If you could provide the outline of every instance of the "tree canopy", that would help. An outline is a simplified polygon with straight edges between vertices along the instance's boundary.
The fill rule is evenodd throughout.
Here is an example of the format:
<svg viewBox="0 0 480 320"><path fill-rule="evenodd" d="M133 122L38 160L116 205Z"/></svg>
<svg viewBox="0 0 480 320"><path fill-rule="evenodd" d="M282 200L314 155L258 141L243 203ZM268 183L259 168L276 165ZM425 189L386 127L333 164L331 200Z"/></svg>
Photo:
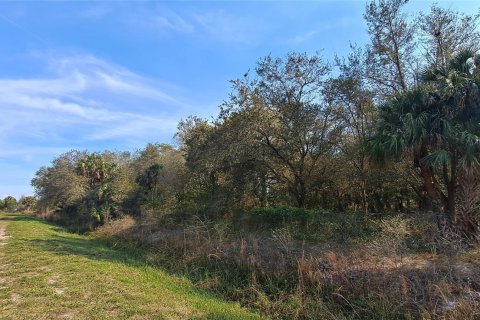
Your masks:
<svg viewBox="0 0 480 320"><path fill-rule="evenodd" d="M475 185L479 167L480 101L480 57L478 49L480 14L468 15L433 5L429 12L408 17L404 10L407 0L373 0L366 4L364 16L370 41L364 46L352 44L348 55L327 62L320 51L312 54L291 51L282 57L267 56L260 58L252 70L231 81L231 92L221 106L217 117L207 120L192 116L180 121L176 137L178 146L151 143L134 153L106 151L102 153L72 151L55 158L51 166L40 168L32 182L41 207L67 219L92 228L122 214L172 216L179 220L193 215L224 217L237 215L256 207L296 206L303 209L318 208L331 210L361 212L365 214L392 211L436 211L442 214L463 233L470 237L477 232L477 192L467 186Z"/></svg>

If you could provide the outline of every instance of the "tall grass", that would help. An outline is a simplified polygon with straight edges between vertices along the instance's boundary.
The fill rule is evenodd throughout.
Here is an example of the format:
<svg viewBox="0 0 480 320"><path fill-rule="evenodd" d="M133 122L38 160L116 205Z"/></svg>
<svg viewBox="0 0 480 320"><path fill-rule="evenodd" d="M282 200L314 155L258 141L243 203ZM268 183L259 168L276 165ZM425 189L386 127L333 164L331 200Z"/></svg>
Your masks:
<svg viewBox="0 0 480 320"><path fill-rule="evenodd" d="M147 259L150 263L164 267L172 273L187 276L195 282L197 286L208 289L230 300L240 301L242 305L254 308L275 319L469 319L477 319L480 314L480 253L473 248L466 254L452 254L452 249L458 245L455 240L441 230L434 221L423 216L396 216L368 222L362 220L361 228L353 228L359 218L337 217L331 214L296 224L288 224L288 219L278 220L273 227L259 224L249 229L233 230L234 225L223 222L207 221L197 218L184 225L166 227L161 224L144 223L128 218L103 227L97 232L97 236L115 240L117 244L128 242L149 247ZM318 227L313 234L314 239L300 236L303 230L312 230L313 226ZM340 236L331 233L332 229L344 233Z"/></svg>

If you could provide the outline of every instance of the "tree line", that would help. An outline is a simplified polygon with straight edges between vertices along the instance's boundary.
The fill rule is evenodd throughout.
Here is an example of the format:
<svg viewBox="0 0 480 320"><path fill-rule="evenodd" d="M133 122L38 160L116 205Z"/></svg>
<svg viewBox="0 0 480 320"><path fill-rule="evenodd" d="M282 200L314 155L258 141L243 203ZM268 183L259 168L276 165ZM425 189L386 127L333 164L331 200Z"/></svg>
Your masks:
<svg viewBox="0 0 480 320"><path fill-rule="evenodd" d="M436 211L467 238L474 238L478 231L480 128L480 33L478 28L480 13L466 14L435 5L427 12L409 18L404 11L407 0L381 0L367 2L364 16L370 40L365 46L351 44L349 54L327 62L319 52L312 54L292 52L283 57L261 57L253 70L230 82L232 90L213 121L192 116L179 122L176 146L154 143L136 152L114 152L92 153L74 150L57 157L50 166L41 168L32 181L41 208L70 223L89 229L124 214L168 216L180 220L196 215L212 218L235 217L253 208L287 206L309 209L318 208L339 212L351 211L365 214L395 211Z"/></svg>
<svg viewBox="0 0 480 320"><path fill-rule="evenodd" d="M24 211L31 211L35 209L36 207L37 201L35 197L33 196L22 196L17 200L15 197L11 196L7 196L3 199L0 199L0 211L4 210L5 211L11 212L19 210Z"/></svg>

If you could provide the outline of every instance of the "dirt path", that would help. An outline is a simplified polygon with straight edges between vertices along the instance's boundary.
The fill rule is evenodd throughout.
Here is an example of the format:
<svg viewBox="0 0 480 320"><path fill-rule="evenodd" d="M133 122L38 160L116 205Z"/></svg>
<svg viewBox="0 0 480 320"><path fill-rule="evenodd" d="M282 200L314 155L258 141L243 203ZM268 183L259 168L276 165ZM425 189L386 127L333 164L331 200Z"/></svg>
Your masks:
<svg viewBox="0 0 480 320"><path fill-rule="evenodd" d="M0 215L0 290L4 290L6 289L5 285L4 270L3 258L4 254L2 247L5 245L7 241L6 230L7 221L5 221Z"/></svg>
<svg viewBox="0 0 480 320"><path fill-rule="evenodd" d="M0 247L6 244L7 238L8 238L6 234L6 229L7 221L6 219L2 219L2 216L0 216Z"/></svg>
<svg viewBox="0 0 480 320"><path fill-rule="evenodd" d="M5 229L5 224L0 224L0 246L5 244L6 242L7 237L5 231L6 227Z"/></svg>

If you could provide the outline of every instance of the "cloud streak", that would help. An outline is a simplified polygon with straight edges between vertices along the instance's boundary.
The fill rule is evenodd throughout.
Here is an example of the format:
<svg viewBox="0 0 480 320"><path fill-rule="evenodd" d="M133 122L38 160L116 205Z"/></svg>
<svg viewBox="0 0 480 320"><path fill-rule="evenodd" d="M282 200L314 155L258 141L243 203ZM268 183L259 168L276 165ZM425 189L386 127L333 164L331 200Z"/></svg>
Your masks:
<svg viewBox="0 0 480 320"><path fill-rule="evenodd" d="M233 15L222 10L209 12L194 15L194 20L206 34L210 35L213 38L225 42L234 42L244 44L249 44L254 42L260 38L262 33L262 26L261 21L251 21L247 18Z"/></svg>
<svg viewBox="0 0 480 320"><path fill-rule="evenodd" d="M250 44L257 42L263 36L266 29L265 22L242 15L236 14L222 10L197 10L184 14L173 11L164 7L157 6L154 10L139 9L130 13L124 21L131 25L141 26L146 30L157 33L161 35L178 34L190 36L193 39L207 39L219 42L227 43Z"/></svg>
<svg viewBox="0 0 480 320"><path fill-rule="evenodd" d="M43 57L49 75L35 78L4 78L0 80L0 164L16 163L11 169L12 173L22 179L31 179L24 173L33 171L68 149L94 149L104 148L121 150L140 146L149 141L167 141L172 138L178 121L192 108L164 89L154 81L132 72L127 69L107 62L90 55L75 55L66 57ZM29 192L19 190L29 190L24 181L24 189L18 189L17 194ZM14 178L5 176L2 179L12 180Z"/></svg>
<svg viewBox="0 0 480 320"><path fill-rule="evenodd" d="M318 27L314 28L314 29L302 34L293 37L287 40L288 43L296 45L306 42L319 35L325 32L330 32L334 30L338 30L346 28L351 26L356 20L349 18L344 18L334 23L328 24Z"/></svg>
<svg viewBox="0 0 480 320"><path fill-rule="evenodd" d="M63 58L50 63L50 68L54 71L51 77L39 79L0 79L0 107L5 110L9 110L0 122L4 131L9 131L12 136L27 120L32 129L39 125L49 123L53 126L63 127L65 123L84 125L94 131L87 134L78 131L79 138L94 139L128 136L137 136L149 132L165 132L174 128L169 122L178 120L174 114L169 116L154 114L148 117L143 115L124 111L133 109L131 105L109 105L112 99L121 100L130 98L147 105L164 106L164 114L184 106L178 99L161 90L150 85L147 80L123 68L112 65L92 56Z"/></svg>
<svg viewBox="0 0 480 320"><path fill-rule="evenodd" d="M49 74L40 78L0 79L0 108L2 116L0 120L0 163L18 163L12 170L19 173L26 168L31 172L68 149L96 149L103 148L122 150L138 147L149 141L169 141L175 132L178 122L191 108L150 79L141 76L121 67L89 55L77 55L57 58L49 57L44 60ZM134 108L139 104L143 108Z"/></svg>

